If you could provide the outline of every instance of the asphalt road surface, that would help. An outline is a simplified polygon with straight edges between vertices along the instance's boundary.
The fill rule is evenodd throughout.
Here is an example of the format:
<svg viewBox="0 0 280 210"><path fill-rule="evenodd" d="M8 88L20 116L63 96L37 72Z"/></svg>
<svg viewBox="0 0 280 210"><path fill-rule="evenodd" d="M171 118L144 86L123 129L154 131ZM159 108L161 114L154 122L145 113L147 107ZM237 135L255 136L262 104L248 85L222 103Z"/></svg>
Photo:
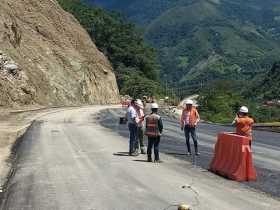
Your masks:
<svg viewBox="0 0 280 210"><path fill-rule="evenodd" d="M233 132L235 128L201 123L198 128L198 133L201 156L195 159L186 156L186 150L184 133L179 129L179 121L163 115L164 129L164 134L161 141L160 148L161 152L171 155L182 160L194 163L201 168L208 169L213 156L213 152L217 137L218 132ZM280 133L261 131L254 131L253 153L254 161L257 171L258 178L257 182L243 183L247 186L257 189L276 197L280 197ZM124 111L120 109L110 109L102 112L100 117L102 125L111 129L128 138L128 131L126 125L119 125L117 124L119 116L123 115Z"/></svg>
<svg viewBox="0 0 280 210"><path fill-rule="evenodd" d="M14 166L15 172L8 185L2 205L2 209L9 210L134 210L162 210L171 204L186 203L192 205L193 209L210 210L254 210L258 209L279 210L280 201L267 195L214 175L205 170L186 161L180 153L184 153L183 143L174 121L165 119L167 128L165 137L162 142L162 149L168 153L178 153L177 155L161 154L161 158L165 161L161 164L147 163L144 155L133 157L127 156L128 142L126 136L126 129L118 124L119 110L104 111L100 114L96 113L105 107L87 107L50 114L37 121L21 140L17 148L16 159ZM202 149L202 159L211 156L211 146L214 140L215 129L201 127L200 133L205 133L203 138L200 134ZM276 145L263 147L272 153L262 157L264 163L269 162L271 168L277 165L277 157L272 162L268 161L270 156L277 155L272 152Z"/></svg>

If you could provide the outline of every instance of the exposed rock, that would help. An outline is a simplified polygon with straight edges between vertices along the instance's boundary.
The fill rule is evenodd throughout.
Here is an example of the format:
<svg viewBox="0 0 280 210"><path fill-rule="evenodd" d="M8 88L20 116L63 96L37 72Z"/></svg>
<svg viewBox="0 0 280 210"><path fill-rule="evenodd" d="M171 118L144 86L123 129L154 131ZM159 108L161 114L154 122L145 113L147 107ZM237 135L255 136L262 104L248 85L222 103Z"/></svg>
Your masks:
<svg viewBox="0 0 280 210"><path fill-rule="evenodd" d="M118 101L119 95L114 73L112 72L112 68L106 57L98 50L84 29L82 28L74 17L63 10L55 0L23 0L19 1L11 0L2 0L0 10L0 105L6 106L11 105L32 104L36 103L44 105L61 105L114 103Z"/></svg>
<svg viewBox="0 0 280 210"><path fill-rule="evenodd" d="M15 76L17 74L18 66L16 64L12 63L8 63L4 65L3 68L5 70L9 73Z"/></svg>

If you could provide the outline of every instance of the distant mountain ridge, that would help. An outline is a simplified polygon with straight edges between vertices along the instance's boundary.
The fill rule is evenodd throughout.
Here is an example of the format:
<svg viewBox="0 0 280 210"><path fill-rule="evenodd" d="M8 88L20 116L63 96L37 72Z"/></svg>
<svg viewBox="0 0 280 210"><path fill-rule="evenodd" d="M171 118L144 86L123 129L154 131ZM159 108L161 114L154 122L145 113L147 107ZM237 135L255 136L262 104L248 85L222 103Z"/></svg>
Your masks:
<svg viewBox="0 0 280 210"><path fill-rule="evenodd" d="M236 0L145 0L141 1L133 0L94 0L96 1L87 0L87 2L93 2L108 9L114 9L125 13L127 17L145 28L146 39L159 49L160 59L162 65L162 69L161 73L162 77L176 85L182 83L205 82L219 78L230 78L235 79L246 78L250 78L258 72L268 71L274 62L279 59L280 47L278 39L280 30L280 2L277 0L250 0L246 1Z"/></svg>

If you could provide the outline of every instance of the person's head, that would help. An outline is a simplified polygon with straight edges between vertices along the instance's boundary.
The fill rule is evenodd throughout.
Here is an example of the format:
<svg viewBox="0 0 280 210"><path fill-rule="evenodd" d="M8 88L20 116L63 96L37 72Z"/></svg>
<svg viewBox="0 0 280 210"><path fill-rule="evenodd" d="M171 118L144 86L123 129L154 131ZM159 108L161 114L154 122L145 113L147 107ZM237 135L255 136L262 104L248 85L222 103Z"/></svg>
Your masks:
<svg viewBox="0 0 280 210"><path fill-rule="evenodd" d="M185 108L188 110L192 109L194 102L192 100L188 99L185 103Z"/></svg>
<svg viewBox="0 0 280 210"><path fill-rule="evenodd" d="M130 102L130 106L135 106L135 104L136 100L134 99L133 98Z"/></svg>
<svg viewBox="0 0 280 210"><path fill-rule="evenodd" d="M157 113L158 111L158 109L159 107L157 103L152 103L151 108L151 109L153 113Z"/></svg>
<svg viewBox="0 0 280 210"><path fill-rule="evenodd" d="M242 116L247 116L249 112L249 110L246 106L242 106L240 109L238 114L240 115L238 116L244 117Z"/></svg>
<svg viewBox="0 0 280 210"><path fill-rule="evenodd" d="M135 102L136 108L139 109L144 109L144 107L142 101L139 99L138 98Z"/></svg>

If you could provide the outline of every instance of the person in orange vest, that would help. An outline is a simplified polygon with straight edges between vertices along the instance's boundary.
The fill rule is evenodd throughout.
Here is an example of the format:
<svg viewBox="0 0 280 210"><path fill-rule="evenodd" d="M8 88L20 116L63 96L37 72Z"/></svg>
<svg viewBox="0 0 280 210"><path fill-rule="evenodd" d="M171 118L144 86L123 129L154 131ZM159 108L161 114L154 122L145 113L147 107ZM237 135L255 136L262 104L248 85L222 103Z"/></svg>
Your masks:
<svg viewBox="0 0 280 210"><path fill-rule="evenodd" d="M160 138L162 134L163 130L163 125L161 117L157 114L159 106L155 103L154 103L151 105L152 113L150 114L146 117L146 129L145 134L148 138L148 142L147 155L148 162L152 162L152 150L154 147L154 154L155 158L154 161L155 163L159 163L161 162L159 156L159 148Z"/></svg>
<svg viewBox="0 0 280 210"><path fill-rule="evenodd" d="M198 113L197 109L193 106L194 102L191 100L187 100L185 104L186 104L185 108L182 113L180 123L182 132L183 131L184 131L186 140L187 150L187 156L189 156L193 153L191 152L190 139L190 134L191 134L194 144L195 151L195 155L200 155L200 153L198 151L198 143L196 131L196 128L200 119L199 113Z"/></svg>
<svg viewBox="0 0 280 210"><path fill-rule="evenodd" d="M251 147L252 135L252 129L254 122L254 120L250 117L248 116L249 110L246 106L242 106L239 111L237 115L232 124L234 124L236 127L236 133L239 135L248 137L250 140L250 145Z"/></svg>

